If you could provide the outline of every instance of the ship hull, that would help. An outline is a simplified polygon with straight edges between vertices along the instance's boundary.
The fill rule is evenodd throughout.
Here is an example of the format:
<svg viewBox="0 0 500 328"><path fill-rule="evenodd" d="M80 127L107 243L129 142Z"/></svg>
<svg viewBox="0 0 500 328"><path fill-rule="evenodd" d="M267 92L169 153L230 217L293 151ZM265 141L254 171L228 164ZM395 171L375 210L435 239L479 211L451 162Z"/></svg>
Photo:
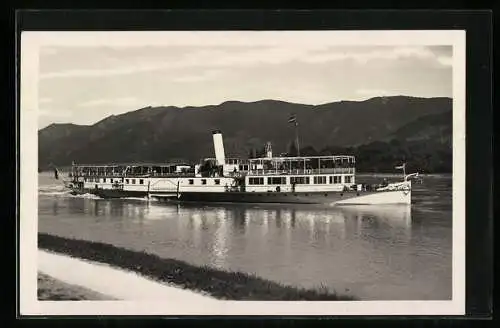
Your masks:
<svg viewBox="0 0 500 328"><path fill-rule="evenodd" d="M103 198L149 197L168 202L215 203L254 203L307 204L325 204L348 205L370 205L393 204L411 204L411 191L404 191L400 190L390 191L357 191L331 192L268 192L264 193L252 192L186 192L174 193L170 192L149 194L142 191L133 191L106 189L81 189L72 191L75 194L83 194L87 193L96 195Z"/></svg>

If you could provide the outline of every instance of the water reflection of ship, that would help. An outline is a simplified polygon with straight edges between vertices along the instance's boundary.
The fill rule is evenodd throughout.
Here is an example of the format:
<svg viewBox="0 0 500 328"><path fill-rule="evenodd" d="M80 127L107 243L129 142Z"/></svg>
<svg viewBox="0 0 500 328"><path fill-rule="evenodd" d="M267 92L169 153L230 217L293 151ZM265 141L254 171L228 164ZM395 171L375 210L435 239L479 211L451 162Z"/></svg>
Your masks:
<svg viewBox="0 0 500 328"><path fill-rule="evenodd" d="M402 231L410 237L411 231L411 206L366 207L334 208L305 209L290 207L277 207L230 206L222 208L218 208L217 211L224 211L226 220L231 220L233 233L244 234L250 225L259 227L263 236L270 233L281 233L296 229L308 230L310 240L322 237L335 236L341 239L364 228L375 229L383 229L391 231Z"/></svg>
<svg viewBox="0 0 500 328"><path fill-rule="evenodd" d="M52 214L55 216L57 216L59 212L59 204L57 200L54 200L52 203Z"/></svg>
<svg viewBox="0 0 500 328"><path fill-rule="evenodd" d="M146 211L149 215L148 206L138 206L135 204L120 201L108 200L91 200L93 201L88 203L88 207L91 212L94 216L101 217L126 218L133 218L143 220L146 216Z"/></svg>
<svg viewBox="0 0 500 328"><path fill-rule="evenodd" d="M350 208L346 207L341 209L347 216L355 216L359 220L366 218L370 219L372 223L387 225L394 228L405 228L403 229L411 228L411 206L405 205L399 206L395 205L389 206L358 206Z"/></svg>

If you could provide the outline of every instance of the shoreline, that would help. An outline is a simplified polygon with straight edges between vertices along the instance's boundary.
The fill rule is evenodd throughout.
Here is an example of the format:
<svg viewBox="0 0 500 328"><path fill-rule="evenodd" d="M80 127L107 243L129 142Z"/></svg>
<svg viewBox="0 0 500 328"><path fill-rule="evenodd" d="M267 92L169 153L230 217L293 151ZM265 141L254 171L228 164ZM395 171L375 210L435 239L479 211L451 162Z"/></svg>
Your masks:
<svg viewBox="0 0 500 328"><path fill-rule="evenodd" d="M255 275L238 272L223 271L206 266L198 267L182 261L173 259L164 259L152 254L124 249L109 244L65 238L43 233L38 233L38 248L45 251L67 255L71 257L109 265L114 268L132 272L143 277L160 283L177 286L178 288L206 294L220 300L231 300L282 301L286 300L295 301L301 300L310 301L356 300L354 296L338 294L323 286L313 289L306 289L289 286L261 278Z"/></svg>

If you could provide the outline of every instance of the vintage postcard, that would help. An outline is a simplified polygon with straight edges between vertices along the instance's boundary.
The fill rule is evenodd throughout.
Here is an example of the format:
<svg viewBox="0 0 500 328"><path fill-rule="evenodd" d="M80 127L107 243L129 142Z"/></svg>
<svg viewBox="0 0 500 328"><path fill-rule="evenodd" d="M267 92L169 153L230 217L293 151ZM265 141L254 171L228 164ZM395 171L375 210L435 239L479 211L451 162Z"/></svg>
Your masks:
<svg viewBox="0 0 500 328"><path fill-rule="evenodd" d="M465 31L397 31L87 31L21 32L20 145L20 313L26 315L459 315L465 312Z"/></svg>

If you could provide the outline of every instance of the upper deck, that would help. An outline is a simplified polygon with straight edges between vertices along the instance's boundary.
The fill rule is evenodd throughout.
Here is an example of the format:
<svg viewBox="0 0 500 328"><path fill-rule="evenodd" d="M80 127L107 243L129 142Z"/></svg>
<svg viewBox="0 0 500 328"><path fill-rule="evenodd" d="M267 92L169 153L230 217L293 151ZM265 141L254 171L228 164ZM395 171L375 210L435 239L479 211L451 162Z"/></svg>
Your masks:
<svg viewBox="0 0 500 328"><path fill-rule="evenodd" d="M72 175L77 176L113 177L135 177L152 176L156 177L185 176L194 176L194 169L191 165L184 163L113 163L111 164L74 164L72 167Z"/></svg>
<svg viewBox="0 0 500 328"><path fill-rule="evenodd" d="M332 155L330 156L316 156L294 157L282 157L260 158L250 159L250 169L248 174L253 175L286 175L290 174L292 175L299 174L303 175L324 174L355 174L355 157L348 155Z"/></svg>

